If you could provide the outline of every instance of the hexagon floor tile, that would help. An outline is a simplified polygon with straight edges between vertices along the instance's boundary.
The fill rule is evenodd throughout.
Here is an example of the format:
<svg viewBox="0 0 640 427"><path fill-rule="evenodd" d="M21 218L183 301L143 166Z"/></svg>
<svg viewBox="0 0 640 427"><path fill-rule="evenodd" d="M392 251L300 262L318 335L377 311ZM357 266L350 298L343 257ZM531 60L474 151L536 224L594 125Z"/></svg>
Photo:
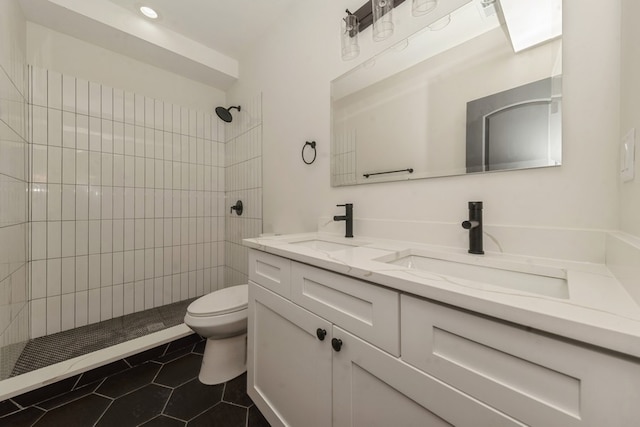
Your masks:
<svg viewBox="0 0 640 427"><path fill-rule="evenodd" d="M223 384L210 386L200 383L197 378L202 358L203 340L194 334L190 336L91 371L53 385L24 394L0 403L0 426L24 427L59 426L101 426L189 427L218 425L228 427L270 427L246 393L246 373Z"/></svg>

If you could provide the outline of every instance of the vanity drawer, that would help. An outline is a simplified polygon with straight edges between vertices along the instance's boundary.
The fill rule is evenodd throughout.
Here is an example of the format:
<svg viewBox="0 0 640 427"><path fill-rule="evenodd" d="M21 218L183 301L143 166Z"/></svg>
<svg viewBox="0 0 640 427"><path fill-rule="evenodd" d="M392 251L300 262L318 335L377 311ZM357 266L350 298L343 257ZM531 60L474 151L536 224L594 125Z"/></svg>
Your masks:
<svg viewBox="0 0 640 427"><path fill-rule="evenodd" d="M249 252L249 280L250 280L286 298L290 298L291 290L291 260L256 250L251 249Z"/></svg>
<svg viewBox="0 0 640 427"><path fill-rule="evenodd" d="M399 293L373 284L296 262L291 263L291 300L301 306L388 352L393 355L399 356Z"/></svg>
<svg viewBox="0 0 640 427"><path fill-rule="evenodd" d="M640 417L636 402L640 399L640 362L636 359L621 358L591 348L545 335L514 325L403 294L401 300L401 353L404 361L519 421L532 426L624 426L635 425Z"/></svg>

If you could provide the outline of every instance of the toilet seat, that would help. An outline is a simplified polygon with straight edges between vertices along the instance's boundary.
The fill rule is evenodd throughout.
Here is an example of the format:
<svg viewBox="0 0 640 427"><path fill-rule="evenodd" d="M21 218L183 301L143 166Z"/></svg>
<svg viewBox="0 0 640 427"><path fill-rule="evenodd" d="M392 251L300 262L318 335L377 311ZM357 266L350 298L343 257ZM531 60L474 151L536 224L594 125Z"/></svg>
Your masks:
<svg viewBox="0 0 640 427"><path fill-rule="evenodd" d="M236 312L247 309L248 303L248 284L243 284L222 289L208 294L199 298L190 304L187 309L187 314L194 317L205 317L222 315Z"/></svg>

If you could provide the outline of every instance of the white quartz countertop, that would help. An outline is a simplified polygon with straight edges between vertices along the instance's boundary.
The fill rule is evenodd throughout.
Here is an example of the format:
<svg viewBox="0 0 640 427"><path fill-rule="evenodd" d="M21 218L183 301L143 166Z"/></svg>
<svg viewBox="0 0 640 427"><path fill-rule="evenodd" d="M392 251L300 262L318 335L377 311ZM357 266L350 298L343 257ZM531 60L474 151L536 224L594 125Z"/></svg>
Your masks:
<svg viewBox="0 0 640 427"><path fill-rule="evenodd" d="M331 234L319 233L306 233L248 239L242 241L248 247L318 267L461 308L625 354L640 357L640 308L604 264L557 260L487 252L483 255L470 255L464 249L363 237L350 239ZM444 274L388 263L410 255L417 255L422 258L443 260L456 266L487 267L491 270L519 271L537 276L555 276L568 286L568 293L560 296L552 296L537 292L496 285L460 276L456 273Z"/></svg>

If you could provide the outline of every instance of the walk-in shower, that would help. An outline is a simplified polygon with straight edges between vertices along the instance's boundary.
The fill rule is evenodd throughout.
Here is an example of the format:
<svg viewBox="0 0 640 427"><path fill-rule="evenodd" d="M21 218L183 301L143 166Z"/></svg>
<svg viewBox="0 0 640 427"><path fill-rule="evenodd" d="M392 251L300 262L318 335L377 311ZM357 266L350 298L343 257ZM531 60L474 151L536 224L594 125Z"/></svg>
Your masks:
<svg viewBox="0 0 640 427"><path fill-rule="evenodd" d="M30 133L24 153L31 158L32 172L25 181L29 202L24 227L29 227L24 270L29 269L25 320L21 322L22 339L0 346L0 380L15 381L23 374L71 359L182 324L187 305L195 298L224 287L246 282L247 252L240 239L257 236L262 232L261 125L261 96L247 101L247 122L227 129L217 116L38 67L29 67L28 78L33 91L27 102ZM244 216L228 215L227 199L247 200Z"/></svg>
<svg viewBox="0 0 640 427"><path fill-rule="evenodd" d="M0 347L1 380L183 323L187 305L195 298L224 287L224 243L225 191L224 184L225 162L224 125L215 115L39 67L28 67L29 98L25 97L26 127L31 130L25 143L27 156L31 158L32 170L24 185L29 203L24 228L29 227L26 261L28 294L26 321L20 325L24 336L12 343L4 341Z"/></svg>

